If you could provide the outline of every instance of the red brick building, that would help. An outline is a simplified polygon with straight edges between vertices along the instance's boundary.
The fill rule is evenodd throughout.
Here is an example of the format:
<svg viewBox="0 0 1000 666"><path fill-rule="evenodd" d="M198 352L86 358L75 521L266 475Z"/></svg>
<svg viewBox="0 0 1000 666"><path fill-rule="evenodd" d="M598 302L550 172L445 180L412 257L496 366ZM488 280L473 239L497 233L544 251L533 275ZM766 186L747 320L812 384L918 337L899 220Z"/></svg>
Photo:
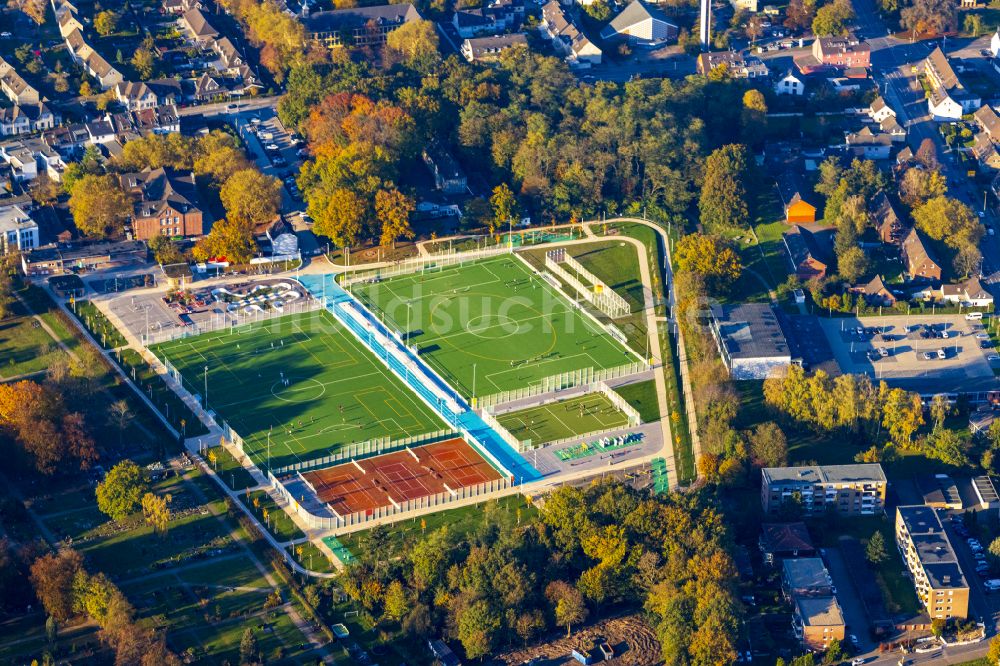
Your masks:
<svg viewBox="0 0 1000 666"><path fill-rule="evenodd" d="M120 176L121 187L133 200L133 212L130 226L134 238L138 240L148 240L156 236L180 237L199 236L204 233L203 216L195 186L193 174L177 172L171 169L160 168L136 173L128 173Z"/></svg>

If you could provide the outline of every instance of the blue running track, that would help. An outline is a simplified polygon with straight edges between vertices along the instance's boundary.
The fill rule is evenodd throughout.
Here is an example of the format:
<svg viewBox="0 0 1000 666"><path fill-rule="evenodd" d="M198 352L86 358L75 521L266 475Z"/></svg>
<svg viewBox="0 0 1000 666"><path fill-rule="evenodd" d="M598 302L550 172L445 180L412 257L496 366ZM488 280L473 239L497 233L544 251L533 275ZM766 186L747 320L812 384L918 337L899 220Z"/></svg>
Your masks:
<svg viewBox="0 0 1000 666"><path fill-rule="evenodd" d="M435 408L451 426L464 430L514 476L514 483L530 482L542 478L541 474L519 453L508 444L472 410L467 408L466 403L418 357L403 345L397 347L423 370L420 376L415 376L406 370L402 363L350 317L341 315L339 307L353 302L375 328L392 340L395 336L373 317L342 288L336 282L333 275L306 275L299 278L304 287L316 298L347 328L413 390ZM424 384L423 379L429 379L441 390L454 397L463 410L457 414L447 407L439 397Z"/></svg>

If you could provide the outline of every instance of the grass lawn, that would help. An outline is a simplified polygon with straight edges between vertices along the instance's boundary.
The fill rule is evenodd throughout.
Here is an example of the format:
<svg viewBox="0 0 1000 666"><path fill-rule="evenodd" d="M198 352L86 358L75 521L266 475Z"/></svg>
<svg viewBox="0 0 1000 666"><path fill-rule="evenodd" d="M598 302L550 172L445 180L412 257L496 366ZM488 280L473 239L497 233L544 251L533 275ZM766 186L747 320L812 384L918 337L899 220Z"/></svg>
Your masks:
<svg viewBox="0 0 1000 666"><path fill-rule="evenodd" d="M110 349L125 346L127 342L124 337L110 321L88 300L79 300L69 308L93 336L98 343L106 349Z"/></svg>
<svg viewBox="0 0 1000 666"><path fill-rule="evenodd" d="M636 248L630 244L621 241L607 240L584 245L567 247L566 251L592 273L602 280L628 302L632 314L612 320L595 308L588 306L589 311L596 313L601 321L612 321L624 334L631 349L641 354L645 352L647 345L647 329L644 308L643 292ZM534 266L540 269L544 267L546 248L523 251L523 255Z"/></svg>
<svg viewBox="0 0 1000 666"><path fill-rule="evenodd" d="M119 364L133 381L150 399L174 427L186 437L195 436L206 433L207 429L173 390L167 387L160 375L154 372L138 352L130 348L119 351L115 356Z"/></svg>
<svg viewBox="0 0 1000 666"><path fill-rule="evenodd" d="M895 539L892 521L883 517L856 516L848 519L838 520L834 526L810 530L815 534L820 534L824 547L837 547L839 536L846 535L851 536L860 541L863 547L876 531L881 531L886 544L887 559L875 567L875 575L886 603L887 610L892 614L903 612L911 615L920 612L921 606L910 579L904 574L904 564L898 550L894 547Z"/></svg>
<svg viewBox="0 0 1000 666"><path fill-rule="evenodd" d="M237 461L227 449L221 446L216 446L209 449L207 456L214 470L232 490L240 490L258 485L250 473ZM214 463L211 462L213 455L215 459Z"/></svg>
<svg viewBox="0 0 1000 666"><path fill-rule="evenodd" d="M248 495L244 493L240 495L240 500L251 509L260 522L264 525L263 511L268 511L267 529L280 541L288 541L301 538L305 536L286 512L275 504L266 491L261 490L252 492ZM259 505L255 507L253 503L255 499L259 501Z"/></svg>
<svg viewBox="0 0 1000 666"><path fill-rule="evenodd" d="M377 559L390 560L405 555L409 548L426 533L445 527L454 539L461 541L478 530L494 525L515 525L518 521L518 511L522 521L537 515L537 508L527 503L522 495L512 495L478 504L434 513L391 524L385 528L386 546ZM365 543L371 530L364 530L339 537L340 541L356 558L363 552Z"/></svg>
<svg viewBox="0 0 1000 666"><path fill-rule="evenodd" d="M275 468L321 456L349 443L387 437L396 439L443 429L444 422L326 311L315 311L168 342L150 348L158 357L167 359L180 372L192 393L203 393L207 369L208 405L243 438L246 452L259 467L267 467L268 457Z"/></svg>
<svg viewBox="0 0 1000 666"><path fill-rule="evenodd" d="M56 362L68 360L68 356L29 313L19 301L14 301L11 305L11 315L0 322L0 375L4 378L43 371Z"/></svg>
<svg viewBox="0 0 1000 666"><path fill-rule="evenodd" d="M73 350L78 346L79 342L72 329L72 324L66 319L66 315L57 306L46 291L30 283L26 283L18 290L18 294L22 297L35 314L41 317L55 334L56 338L64 343L69 349Z"/></svg>
<svg viewBox="0 0 1000 666"><path fill-rule="evenodd" d="M621 366L637 360L627 349L604 332L516 257L503 256L353 287L352 292L382 315L398 331L409 331L410 342L420 347L422 357L464 396L484 396L534 385L546 377L592 368L596 370Z"/></svg>
<svg viewBox="0 0 1000 666"><path fill-rule="evenodd" d="M293 558L302 566L312 571L322 572L326 573L336 571L335 567L320 548L310 541L296 545L292 550Z"/></svg>
<svg viewBox="0 0 1000 666"><path fill-rule="evenodd" d="M653 379L620 386L613 389L630 405L638 411L643 422L648 423L658 421L661 417L656 394L655 380Z"/></svg>
<svg viewBox="0 0 1000 666"><path fill-rule="evenodd" d="M518 440L531 440L533 444L537 445L598 431L628 425L628 419L625 414L615 407L607 397L600 393L593 393L551 403L527 409L508 413L497 416L498 421Z"/></svg>

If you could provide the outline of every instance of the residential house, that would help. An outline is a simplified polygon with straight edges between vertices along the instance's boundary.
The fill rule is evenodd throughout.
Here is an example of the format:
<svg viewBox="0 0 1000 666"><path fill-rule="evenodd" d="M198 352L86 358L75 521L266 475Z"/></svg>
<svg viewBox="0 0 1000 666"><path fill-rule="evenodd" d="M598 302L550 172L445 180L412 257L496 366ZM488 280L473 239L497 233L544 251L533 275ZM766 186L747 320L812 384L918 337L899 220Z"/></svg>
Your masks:
<svg viewBox="0 0 1000 666"><path fill-rule="evenodd" d="M115 140L117 135L113 126L109 119L105 118L89 122L85 124L89 136L88 143L92 145L104 144Z"/></svg>
<svg viewBox="0 0 1000 666"><path fill-rule="evenodd" d="M845 141L848 151L852 155L870 160L888 159L892 150L893 137L880 131L873 131L868 125L858 131L845 134Z"/></svg>
<svg viewBox="0 0 1000 666"><path fill-rule="evenodd" d="M191 10L202 7L200 0L162 0L162 6L165 13L179 15Z"/></svg>
<svg viewBox="0 0 1000 666"><path fill-rule="evenodd" d="M993 58L997 58L1000 53L1000 28L999 26L991 38L990 43L990 51Z"/></svg>
<svg viewBox="0 0 1000 666"><path fill-rule="evenodd" d="M814 279L823 279L830 268L832 260L811 231L799 225L795 225L781 235L783 240L792 268L799 280L806 281Z"/></svg>
<svg viewBox="0 0 1000 666"><path fill-rule="evenodd" d="M551 0L542 7L542 20L539 27L543 36L550 40L555 50L562 54L571 68L588 68L593 65L599 65L602 60L602 50L591 42L568 15L558 0Z"/></svg>
<svg viewBox="0 0 1000 666"><path fill-rule="evenodd" d="M23 134L27 134L31 132L31 119L22 110L20 106L5 108L0 108L0 136L15 136Z"/></svg>
<svg viewBox="0 0 1000 666"><path fill-rule="evenodd" d="M805 200L801 193L803 189L797 171L789 170L781 174L777 180L778 191L783 203L786 224L794 224L813 223L816 219L816 207Z"/></svg>
<svg viewBox="0 0 1000 666"><path fill-rule="evenodd" d="M878 125L884 134L889 136L892 143L904 143L907 136L907 130L900 124L895 116L888 116Z"/></svg>
<svg viewBox="0 0 1000 666"><path fill-rule="evenodd" d="M179 80L172 78L164 78L160 79L156 79L145 82L146 87L156 95L157 102L157 106L161 106L176 105L184 101L184 95L181 83Z"/></svg>
<svg viewBox="0 0 1000 666"><path fill-rule="evenodd" d="M174 105L166 105L151 109L146 109L130 113L132 126L138 134L144 136L148 134L167 134L180 132L180 121L178 112Z"/></svg>
<svg viewBox="0 0 1000 666"><path fill-rule="evenodd" d="M885 101L880 95L877 95L870 105L867 111L870 118L877 123L881 123L889 117L896 118L896 113Z"/></svg>
<svg viewBox="0 0 1000 666"><path fill-rule="evenodd" d="M895 526L896 544L910 572L917 595L931 619L967 618L968 614L969 587L949 538L934 508L918 505L897 507Z"/></svg>
<svg viewBox="0 0 1000 666"><path fill-rule="evenodd" d="M993 143L1000 143L1000 118L992 106L987 104L980 107L974 114L974 118L983 134L985 134Z"/></svg>
<svg viewBox="0 0 1000 666"><path fill-rule="evenodd" d="M193 41L201 45L208 45L220 37L220 32L209 22L208 18L200 8L192 8L182 14L178 22L181 28L188 36Z"/></svg>
<svg viewBox="0 0 1000 666"><path fill-rule="evenodd" d="M88 73L97 80L102 90L107 90L113 87L118 83L124 80L124 76L105 59L105 58L95 51L91 51L84 61L84 65Z"/></svg>
<svg viewBox="0 0 1000 666"><path fill-rule="evenodd" d="M786 558L811 557L817 555L806 526L803 522L791 522L789 523L765 523L761 525L762 531L759 540L759 547L762 553L765 563L774 564L778 561Z"/></svg>
<svg viewBox="0 0 1000 666"><path fill-rule="evenodd" d="M204 233L202 211L195 186L193 174L176 172L172 169L160 169L124 174L119 177L122 189L133 198L133 209L130 226L133 237L139 240L148 240L156 236L184 237L199 236Z"/></svg>
<svg viewBox="0 0 1000 666"><path fill-rule="evenodd" d="M83 24L77 19L75 14L71 12L64 12L57 20L60 35L64 40L71 33L76 30L81 32L84 28Z"/></svg>
<svg viewBox="0 0 1000 666"><path fill-rule="evenodd" d="M775 93L779 95L789 95L800 96L804 94L805 86L805 78L795 74L793 70L789 69L786 74L776 81L774 85Z"/></svg>
<svg viewBox="0 0 1000 666"><path fill-rule="evenodd" d="M144 82L130 82L124 81L117 84L114 89L116 98L128 111L135 111L143 109L150 109L155 108L158 104L157 96Z"/></svg>
<svg viewBox="0 0 1000 666"><path fill-rule="evenodd" d="M784 558L782 565L781 587L785 597L790 600L796 597L815 597L830 596L834 593L832 580L821 558L817 557Z"/></svg>
<svg viewBox="0 0 1000 666"><path fill-rule="evenodd" d="M880 274L876 276L866 284L851 288L851 291L860 295L869 306L880 307L893 307L897 301L897 298L885 284Z"/></svg>
<svg viewBox="0 0 1000 666"><path fill-rule="evenodd" d="M945 301L960 304L967 307L990 307L994 301L992 294L986 288L980 279L974 276L962 283L953 285L941 285L939 292L940 298Z"/></svg>
<svg viewBox="0 0 1000 666"><path fill-rule="evenodd" d="M870 68L871 47L865 42L852 35L847 36L821 37L814 40L811 51L813 56L820 64L842 69L855 67Z"/></svg>
<svg viewBox="0 0 1000 666"><path fill-rule="evenodd" d="M906 273L910 280L941 281L942 270L940 264L936 261L922 236L915 228L911 228L901 244L901 257L903 261Z"/></svg>
<svg viewBox="0 0 1000 666"><path fill-rule="evenodd" d="M938 46L925 60L924 71L932 92L928 98L928 107L933 119L940 121L959 120L963 114L972 112L980 106L981 102L980 98L964 86L943 51Z"/></svg>
<svg viewBox="0 0 1000 666"><path fill-rule="evenodd" d="M358 7L311 13L304 19L308 38L314 42L333 48L340 46L351 46L358 47L384 44L388 33L405 24L422 18L416 8L410 3ZM348 43L342 43L345 36Z"/></svg>
<svg viewBox="0 0 1000 666"><path fill-rule="evenodd" d="M456 10L452 18L452 23L461 38L466 39L484 35L495 35L517 29L523 20L525 13L524 3L520 0L493 0L481 8Z"/></svg>
<svg viewBox="0 0 1000 666"><path fill-rule="evenodd" d="M761 78L769 76L769 71L765 63L755 56L734 51L702 53L698 56L696 67L698 74L707 75L718 67L724 67L732 78L751 79Z"/></svg>
<svg viewBox="0 0 1000 666"><path fill-rule="evenodd" d="M423 159L434 178L436 188L447 194L463 194L468 191L467 178L450 152L437 142L432 142L423 152Z"/></svg>
<svg viewBox="0 0 1000 666"><path fill-rule="evenodd" d="M971 151L983 168L989 170L996 171L1000 170L1000 153L998 153L996 144L983 132L975 134Z"/></svg>
<svg viewBox="0 0 1000 666"><path fill-rule="evenodd" d="M0 90L13 103L18 105L39 104L41 100L38 91L32 86L6 61L0 56Z"/></svg>
<svg viewBox="0 0 1000 666"><path fill-rule="evenodd" d="M894 205L884 190L879 190L868 204L869 217L877 227L880 239L884 243L898 245L902 242L908 227L898 213Z"/></svg>
<svg viewBox="0 0 1000 666"><path fill-rule="evenodd" d="M787 367L792 361L792 356L786 335L782 315L768 304L760 303L745 303L713 307L710 327L722 359L732 378L737 381L766 379L775 372Z"/></svg>
<svg viewBox="0 0 1000 666"><path fill-rule="evenodd" d="M679 32L678 26L669 20L665 14L658 9L639 0L632 0L601 32L601 38L605 40L623 40L636 45L652 46L664 43L677 37Z"/></svg>
<svg viewBox="0 0 1000 666"><path fill-rule="evenodd" d="M225 68L231 68L240 66L246 64L245 57L228 37L223 37L212 42L211 47L214 52L219 56L219 59Z"/></svg>
<svg viewBox="0 0 1000 666"><path fill-rule="evenodd" d="M730 3L734 9L747 11L753 13L757 13L759 10L759 0L730 0Z"/></svg>
<svg viewBox="0 0 1000 666"><path fill-rule="evenodd" d="M461 52L468 62L486 62L498 60L504 52L516 47L524 48L528 46L526 37L524 33L515 33L511 34L469 38L464 40L461 47Z"/></svg>
<svg viewBox="0 0 1000 666"><path fill-rule="evenodd" d="M0 145L0 156L11 169L13 181L31 181L38 177L38 167L34 151L29 143L21 140Z"/></svg>
<svg viewBox="0 0 1000 666"><path fill-rule="evenodd" d="M846 624L840 606L835 596L795 598L794 611L793 630L806 649L822 651L828 648L832 641L843 641L846 636Z"/></svg>
<svg viewBox="0 0 1000 666"><path fill-rule="evenodd" d="M858 464L768 468L762 469L761 495L762 508L766 514L774 514L787 502L794 499L806 515L823 514L831 510L845 516L878 515L884 510L887 487L887 480L881 466L876 464Z"/></svg>
<svg viewBox="0 0 1000 666"><path fill-rule="evenodd" d="M6 255L14 251L27 251L39 246L39 229L37 224L23 206L15 205L0 205L0 252Z"/></svg>

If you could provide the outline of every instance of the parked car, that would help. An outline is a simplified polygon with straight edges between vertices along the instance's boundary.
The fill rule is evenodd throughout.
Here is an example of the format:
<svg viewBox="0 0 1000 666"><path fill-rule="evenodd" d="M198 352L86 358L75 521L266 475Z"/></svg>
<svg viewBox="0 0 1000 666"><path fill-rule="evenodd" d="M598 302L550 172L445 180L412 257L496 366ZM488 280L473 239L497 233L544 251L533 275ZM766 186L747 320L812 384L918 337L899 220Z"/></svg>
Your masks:
<svg viewBox="0 0 1000 666"><path fill-rule="evenodd" d="M942 359L940 360L946 359L946 354L944 350L945 349L938 349L936 353L938 359Z"/></svg>
<svg viewBox="0 0 1000 666"><path fill-rule="evenodd" d="M265 150L272 151L276 151L280 150L278 145L273 143L268 143L270 144L265 145Z"/></svg>

